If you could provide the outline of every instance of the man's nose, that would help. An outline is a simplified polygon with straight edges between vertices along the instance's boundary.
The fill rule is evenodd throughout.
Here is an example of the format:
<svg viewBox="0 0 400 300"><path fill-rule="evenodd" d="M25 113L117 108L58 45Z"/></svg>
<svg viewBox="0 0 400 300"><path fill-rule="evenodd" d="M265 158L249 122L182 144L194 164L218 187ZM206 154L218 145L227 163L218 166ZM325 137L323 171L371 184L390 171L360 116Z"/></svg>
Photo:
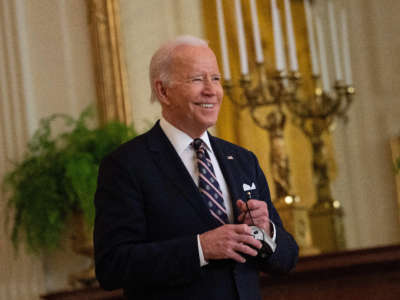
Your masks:
<svg viewBox="0 0 400 300"><path fill-rule="evenodd" d="M207 78L204 80L204 84L203 93L207 95L215 95L216 93L216 89L215 84L212 80L211 78Z"/></svg>

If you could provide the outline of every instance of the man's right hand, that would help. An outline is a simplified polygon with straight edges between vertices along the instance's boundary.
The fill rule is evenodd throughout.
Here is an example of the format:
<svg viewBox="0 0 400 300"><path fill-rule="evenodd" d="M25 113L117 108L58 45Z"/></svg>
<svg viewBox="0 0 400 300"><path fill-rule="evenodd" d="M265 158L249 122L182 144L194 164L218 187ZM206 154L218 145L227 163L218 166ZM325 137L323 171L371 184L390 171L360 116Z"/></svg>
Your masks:
<svg viewBox="0 0 400 300"><path fill-rule="evenodd" d="M241 254L256 256L258 252L253 248L260 249L262 246L261 242L252 237L250 227L245 224L227 224L199 235L200 242L205 260L218 259L232 259L243 264L246 260Z"/></svg>

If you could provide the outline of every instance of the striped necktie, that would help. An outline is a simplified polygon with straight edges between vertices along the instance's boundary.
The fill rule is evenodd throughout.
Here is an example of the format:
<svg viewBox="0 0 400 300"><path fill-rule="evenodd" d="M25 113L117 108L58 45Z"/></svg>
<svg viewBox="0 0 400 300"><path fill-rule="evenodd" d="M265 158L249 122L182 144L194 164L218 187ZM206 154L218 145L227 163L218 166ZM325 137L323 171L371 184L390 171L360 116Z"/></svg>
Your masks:
<svg viewBox="0 0 400 300"><path fill-rule="evenodd" d="M209 156L207 152L206 147L204 143L201 139L195 139L192 144L196 152L197 161L199 172L199 189L203 199L211 214L214 218L218 220L221 224L225 224L229 223L227 214L226 209L224 203L223 196L219 185Z"/></svg>

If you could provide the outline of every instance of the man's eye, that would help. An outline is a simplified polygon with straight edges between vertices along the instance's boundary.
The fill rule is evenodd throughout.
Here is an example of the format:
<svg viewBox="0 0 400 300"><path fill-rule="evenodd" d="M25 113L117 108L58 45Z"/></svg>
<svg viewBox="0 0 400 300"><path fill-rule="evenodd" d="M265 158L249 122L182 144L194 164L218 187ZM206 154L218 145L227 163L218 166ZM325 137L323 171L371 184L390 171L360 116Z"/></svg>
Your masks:
<svg viewBox="0 0 400 300"><path fill-rule="evenodd" d="M215 76L211 79L214 81L220 81L221 79L221 77L219 76Z"/></svg>
<svg viewBox="0 0 400 300"><path fill-rule="evenodd" d="M203 78L199 77L196 77L192 78L192 81L195 82L199 82L203 80Z"/></svg>

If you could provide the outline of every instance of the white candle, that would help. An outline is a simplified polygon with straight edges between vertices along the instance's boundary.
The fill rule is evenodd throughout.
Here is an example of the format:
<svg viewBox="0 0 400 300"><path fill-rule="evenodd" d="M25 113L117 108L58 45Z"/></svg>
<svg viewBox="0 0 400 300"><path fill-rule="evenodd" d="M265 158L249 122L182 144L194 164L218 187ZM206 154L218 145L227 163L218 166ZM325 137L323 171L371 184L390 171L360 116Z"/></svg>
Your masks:
<svg viewBox="0 0 400 300"><path fill-rule="evenodd" d="M293 22L290 4L289 0L284 0L285 8L286 26L288 41L289 51L290 67L291 71L298 71L298 64L296 52L296 45L294 31L293 26Z"/></svg>
<svg viewBox="0 0 400 300"><path fill-rule="evenodd" d="M276 0L271 0L271 8L273 25L274 43L275 50L276 70L279 71L284 71L286 67L286 61L284 49L283 44L282 31L279 13L276 3Z"/></svg>
<svg viewBox="0 0 400 300"><path fill-rule="evenodd" d="M306 19L308 37L310 50L310 56L312 68L312 74L315 75L319 75L319 70L318 57L316 49L316 46L315 37L313 19L311 7L309 0L304 0L304 4Z"/></svg>
<svg viewBox="0 0 400 300"><path fill-rule="evenodd" d="M345 77L345 82L348 86L353 84L352 76L351 61L349 43L348 33L347 22L347 16L346 12L344 8L342 8L340 13L341 19L341 25L342 31L341 29L343 55L344 59Z"/></svg>
<svg viewBox="0 0 400 300"><path fill-rule="evenodd" d="M328 5L328 11L329 15L328 20L329 18L330 31L332 46L333 51L334 61L336 80L342 80L343 78L341 64L342 63L340 57L339 48L339 44L337 32L337 28L335 18L335 13L333 4L332 0L329 0Z"/></svg>
<svg viewBox="0 0 400 300"><path fill-rule="evenodd" d="M241 72L243 75L248 74L248 65L247 54L245 37L244 30L242 12L240 0L235 0L235 10L237 22L236 21L237 26L238 38L239 53L240 59Z"/></svg>
<svg viewBox="0 0 400 300"><path fill-rule="evenodd" d="M250 0L250 4L251 14L253 29L253 35L255 48L256 56L256 62L261 63L264 61L263 53L262 48L260 34L258 18L257 9L256 5L255 0Z"/></svg>
<svg viewBox="0 0 400 300"><path fill-rule="evenodd" d="M281 54L280 58L281 62L278 64L282 67L277 70L281 70L284 71L286 68L286 55L284 46L282 29L281 22L280 13L277 6L275 1L275 7L277 19L278 27L279 46L279 51Z"/></svg>
<svg viewBox="0 0 400 300"><path fill-rule="evenodd" d="M225 29L224 20L223 8L222 5L221 0L216 0L217 11L218 27L219 31L220 43L222 58L222 63L224 79L226 80L230 80L231 78L229 62L229 57L227 49L226 33Z"/></svg>
<svg viewBox="0 0 400 300"><path fill-rule="evenodd" d="M330 83L328 69L326 53L324 36L323 33L323 29L320 17L317 14L316 19L317 38L319 49L319 54L321 67L322 77L322 86L324 90L324 91L329 92L330 90Z"/></svg>

